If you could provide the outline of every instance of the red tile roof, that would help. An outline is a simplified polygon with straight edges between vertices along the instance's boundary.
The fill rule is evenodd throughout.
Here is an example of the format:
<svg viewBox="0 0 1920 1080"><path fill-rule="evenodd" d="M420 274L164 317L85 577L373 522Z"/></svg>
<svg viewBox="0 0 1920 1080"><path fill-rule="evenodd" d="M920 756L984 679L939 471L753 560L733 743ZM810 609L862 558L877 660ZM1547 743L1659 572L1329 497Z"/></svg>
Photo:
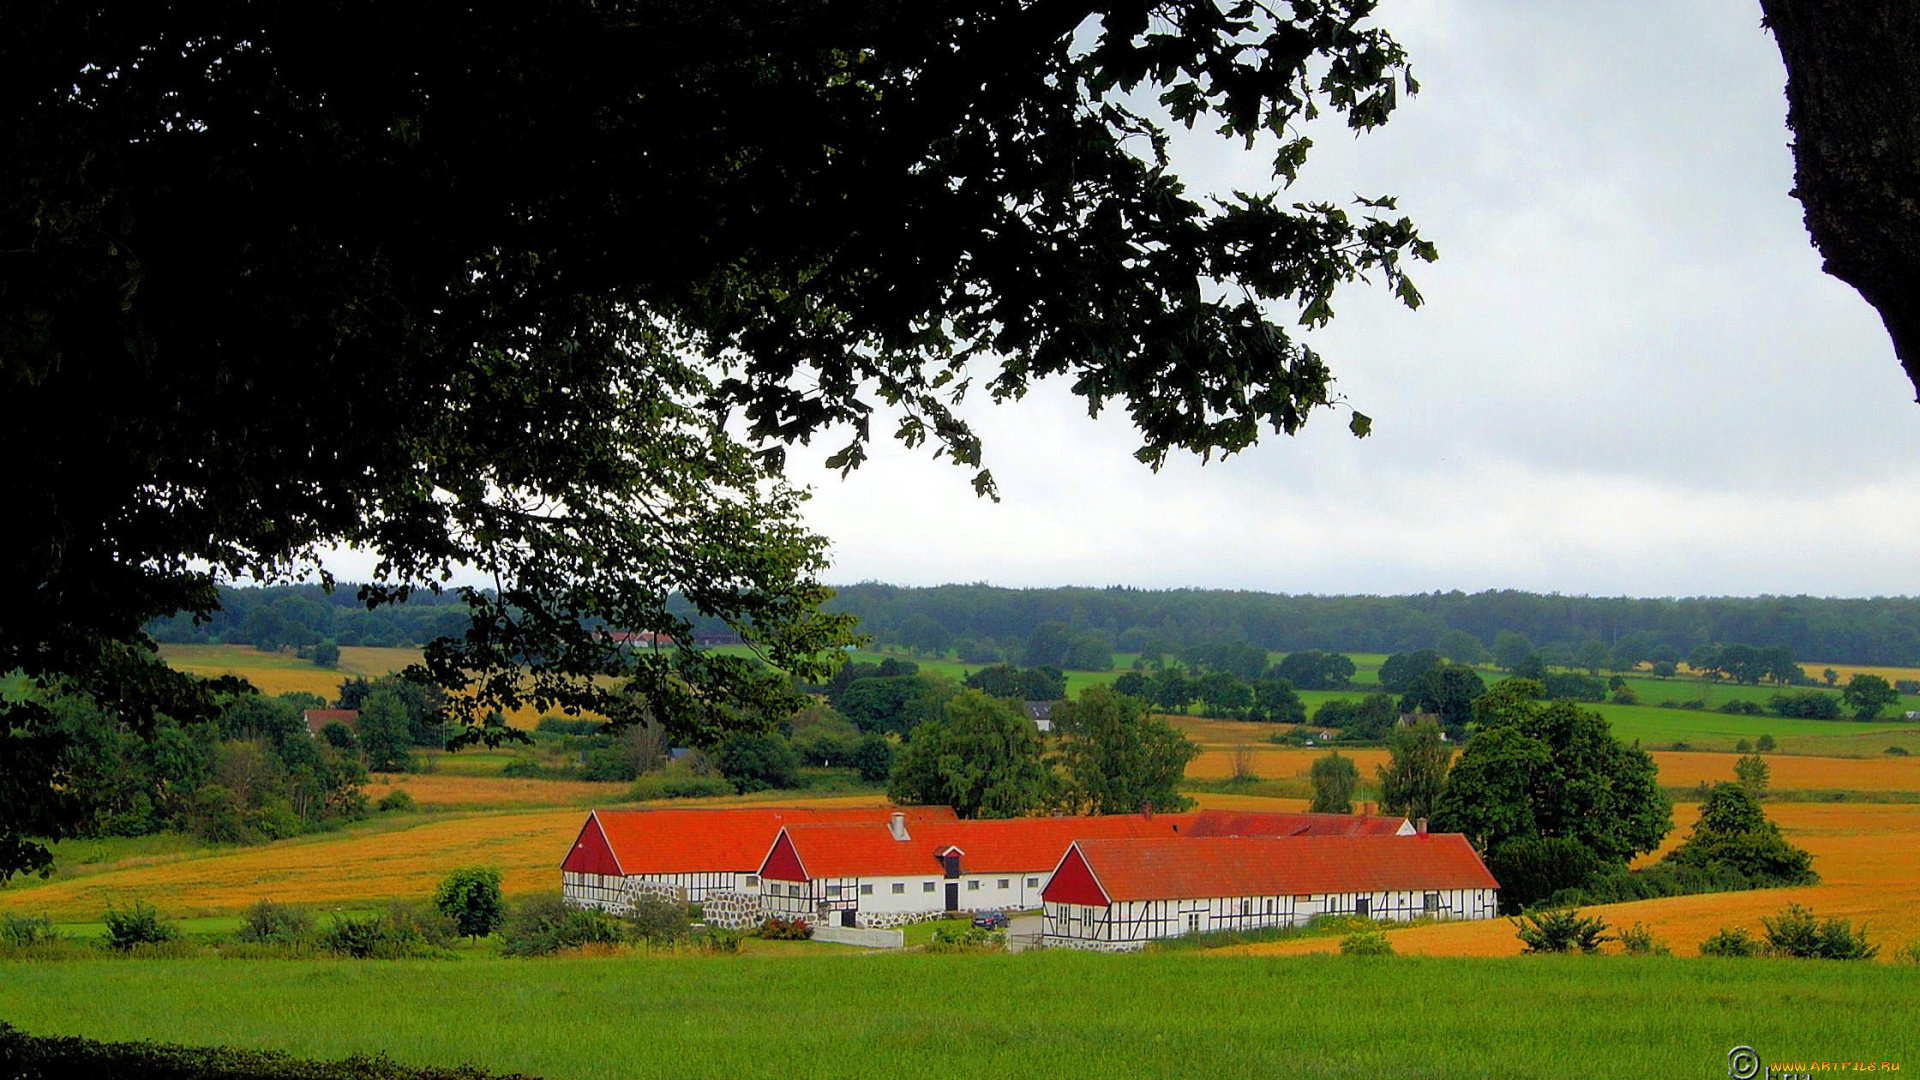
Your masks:
<svg viewBox="0 0 1920 1080"><path fill-rule="evenodd" d="M937 854L948 847L958 848L962 873L1050 873L1073 840L1097 838L1173 837L1194 818L1185 814L1161 814L1150 816L1060 817L908 823L909 840L896 840L886 825L793 824L783 832L810 881L815 878L898 877L938 873L943 869Z"/></svg>
<svg viewBox="0 0 1920 1080"><path fill-rule="evenodd" d="M1498 884L1461 834L1397 836L1182 837L1177 839L1077 840L1061 864L1063 887L1076 876L1065 872L1076 858L1085 864L1109 902L1450 889L1497 889ZM1078 897L1057 897L1051 883L1044 894L1046 899L1085 903Z"/></svg>
<svg viewBox="0 0 1920 1080"><path fill-rule="evenodd" d="M1269 836L1393 835L1413 831L1406 818L1398 816L1281 812L1209 810L1199 811L1192 826L1182 831L1184 835L1198 837L1223 836Z"/></svg>
<svg viewBox="0 0 1920 1080"><path fill-rule="evenodd" d="M948 807L756 808L716 809L600 810L592 812L582 835L598 826L621 871L626 875L713 872L755 872L782 826L802 822L873 823L884 835L887 818L895 811L906 813L908 822L953 822L955 813Z"/></svg>
<svg viewBox="0 0 1920 1080"><path fill-rule="evenodd" d="M317 735L327 723L338 722L351 729L357 729L358 710L346 709L310 709L303 712L306 727L310 735Z"/></svg>

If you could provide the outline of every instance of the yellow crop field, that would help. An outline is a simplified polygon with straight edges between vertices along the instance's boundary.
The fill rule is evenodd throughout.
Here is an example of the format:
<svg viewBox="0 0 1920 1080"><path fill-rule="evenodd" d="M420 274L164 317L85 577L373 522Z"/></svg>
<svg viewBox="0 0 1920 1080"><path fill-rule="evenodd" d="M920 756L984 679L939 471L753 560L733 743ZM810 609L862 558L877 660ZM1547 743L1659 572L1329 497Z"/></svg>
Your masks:
<svg viewBox="0 0 1920 1080"><path fill-rule="evenodd" d="M1892 683L1904 680L1920 680L1920 668L1847 664L1807 661L1799 664L1809 676L1819 678L1825 669L1831 668L1836 672L1838 685L1844 685L1855 674L1861 673L1877 675Z"/></svg>
<svg viewBox="0 0 1920 1080"><path fill-rule="evenodd" d="M514 778L450 774L378 775L364 787L369 799L376 802L393 790L406 791L421 809L452 808L476 808L495 809L605 805L620 800L630 785L625 783Z"/></svg>
<svg viewBox="0 0 1920 1080"><path fill-rule="evenodd" d="M1770 770L1770 787L1783 790L1920 791L1920 757L1885 756L1865 759L1787 755L1764 755ZM1737 755L1724 753L1654 751L1652 755L1659 770L1660 783L1669 787L1692 787L1702 782L1733 781Z"/></svg>
<svg viewBox="0 0 1920 1080"><path fill-rule="evenodd" d="M1247 744L1245 748L1253 771L1259 778L1273 780L1308 779L1312 763L1329 752L1325 749L1280 747L1269 744ZM1198 779L1219 779L1234 775L1236 749L1229 747L1213 747L1204 750L1187 768L1186 775ZM1341 755L1354 761L1364 783L1372 780L1375 766L1385 764L1390 756L1383 748L1341 749Z"/></svg>
<svg viewBox="0 0 1920 1080"><path fill-rule="evenodd" d="M1805 887L1677 897L1587 908L1616 928L1642 921L1681 955L1696 954L1699 942L1723 927L1740 925L1757 934L1762 931L1761 917L1775 915L1790 903L1801 903L1822 916L1838 916L1867 924L1872 940L1883 945L1883 957L1920 936L1920 804L1768 804L1767 811L1791 841L1811 851L1822 883ZM1517 954L1522 949L1508 920L1499 919L1467 923L1439 924L1392 932L1391 939L1398 953L1425 955L1496 956ZM1242 947L1228 951L1281 954L1337 951L1337 939L1308 939ZM1676 808L1676 829L1667 846L1684 838L1697 808L1686 805Z"/></svg>
<svg viewBox="0 0 1920 1080"><path fill-rule="evenodd" d="M1192 740L1203 747L1228 747L1244 744L1266 744L1270 735L1290 729L1294 726L1162 714L1161 718L1169 721Z"/></svg>
<svg viewBox="0 0 1920 1080"><path fill-rule="evenodd" d="M259 847L177 857L138 859L102 872L54 881L20 880L0 894L0 911L48 914L58 921L96 921L109 901L146 900L171 917L232 914L263 898L320 907L358 906L395 899L424 900L449 869L472 864L501 867L505 892L514 896L558 889L560 865L586 817L584 808L471 814L400 827L305 837ZM878 794L783 801L782 805L817 807L879 805L885 801ZM767 805L765 798L735 797L689 803L693 805Z"/></svg>

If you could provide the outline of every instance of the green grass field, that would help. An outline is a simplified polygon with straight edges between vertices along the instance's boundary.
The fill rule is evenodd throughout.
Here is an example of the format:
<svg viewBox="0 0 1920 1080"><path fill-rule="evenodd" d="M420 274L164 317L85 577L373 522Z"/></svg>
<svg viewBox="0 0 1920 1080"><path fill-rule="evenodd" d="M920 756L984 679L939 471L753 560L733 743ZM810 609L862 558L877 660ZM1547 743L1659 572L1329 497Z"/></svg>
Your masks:
<svg viewBox="0 0 1920 1080"><path fill-rule="evenodd" d="M470 1063L564 1080L641 1077L1075 1077L1510 1077L1723 1076L1730 1047L1752 1045L1766 1062L1813 1058L1920 1063L1920 1034L1892 1018L1920 1013L1920 966L1608 957L1474 960L1225 957L1185 954L1116 957L1057 952L1015 955L797 955L726 958L675 956L529 961L478 959L436 962L164 960L0 964L0 1017L28 1032L270 1048L318 1058L381 1051L407 1063Z"/></svg>

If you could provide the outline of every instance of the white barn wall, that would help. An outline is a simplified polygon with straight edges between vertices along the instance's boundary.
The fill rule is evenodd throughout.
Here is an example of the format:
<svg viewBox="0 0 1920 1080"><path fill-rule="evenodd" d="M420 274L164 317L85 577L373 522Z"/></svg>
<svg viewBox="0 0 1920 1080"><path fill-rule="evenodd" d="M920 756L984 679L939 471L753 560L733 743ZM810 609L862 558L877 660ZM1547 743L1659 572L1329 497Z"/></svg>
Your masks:
<svg viewBox="0 0 1920 1080"><path fill-rule="evenodd" d="M1496 892L1489 889L1458 889L1140 901L1121 901L1107 907L1047 902L1043 912L1043 941L1047 946L1112 950L1138 949L1151 940L1201 933L1303 925L1319 915L1355 915L1360 898L1368 899L1369 917L1387 921L1410 921L1424 917L1448 920L1489 919L1497 914ZM1426 908L1426 894L1435 893L1436 907Z"/></svg>

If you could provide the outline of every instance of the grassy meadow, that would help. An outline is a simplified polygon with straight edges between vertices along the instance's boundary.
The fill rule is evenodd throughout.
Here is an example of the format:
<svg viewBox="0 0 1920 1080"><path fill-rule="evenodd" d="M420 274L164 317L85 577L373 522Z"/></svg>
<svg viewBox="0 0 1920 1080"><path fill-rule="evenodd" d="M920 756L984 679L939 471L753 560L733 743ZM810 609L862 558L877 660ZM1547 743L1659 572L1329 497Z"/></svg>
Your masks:
<svg viewBox="0 0 1920 1080"><path fill-rule="evenodd" d="M1557 1077L1722 1075L1730 1047L1752 1045L1770 1062L1814 1057L1914 1062L1920 1037L1890 1018L1920 1012L1920 967L1660 958L1467 959L1222 956L1179 953L1116 957L1058 951L1015 955L793 955L774 957L637 956L530 961L471 959L438 962L157 960L0 964L0 1014L25 1031L272 1048L320 1058L381 1051L405 1063L468 1063L565 1080L641 1077L943 1076L962 1079L1050 1075L1078 1077Z"/></svg>

